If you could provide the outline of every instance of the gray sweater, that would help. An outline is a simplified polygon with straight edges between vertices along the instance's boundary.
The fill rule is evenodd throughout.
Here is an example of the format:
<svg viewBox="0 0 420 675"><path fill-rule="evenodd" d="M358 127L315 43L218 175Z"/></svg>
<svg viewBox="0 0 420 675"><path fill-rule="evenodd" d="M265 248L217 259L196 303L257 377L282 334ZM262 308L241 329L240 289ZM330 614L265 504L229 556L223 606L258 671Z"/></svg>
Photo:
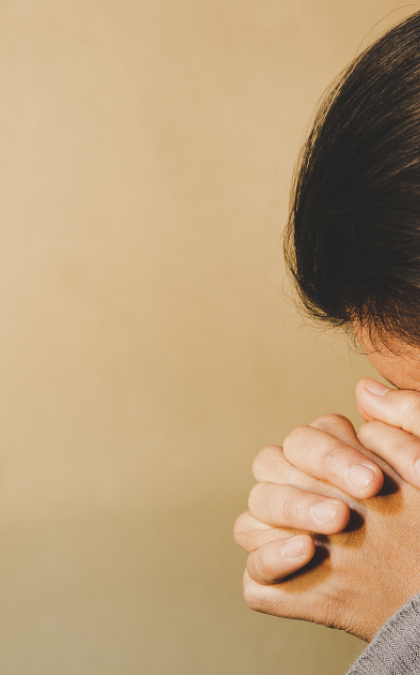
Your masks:
<svg viewBox="0 0 420 675"><path fill-rule="evenodd" d="M415 596L392 616L349 670L347 675L420 675L420 594Z"/></svg>

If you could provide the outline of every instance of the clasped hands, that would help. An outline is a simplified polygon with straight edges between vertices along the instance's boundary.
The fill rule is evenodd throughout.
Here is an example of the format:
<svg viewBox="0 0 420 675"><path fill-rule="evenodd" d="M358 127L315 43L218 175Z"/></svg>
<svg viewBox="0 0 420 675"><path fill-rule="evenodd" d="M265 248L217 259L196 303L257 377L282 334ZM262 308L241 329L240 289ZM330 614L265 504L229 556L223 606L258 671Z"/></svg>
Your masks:
<svg viewBox="0 0 420 675"><path fill-rule="evenodd" d="M318 419L309 426L294 429L285 440L283 447L266 447L258 455L252 468L257 482L249 495L249 510L237 519L234 530L235 541L249 553L244 579L244 594L246 602L251 609L278 616L302 619L345 630L369 642L391 615L420 590L420 393L416 391L392 390L370 378L359 381L356 391L358 407L366 423L356 432L351 422L342 416L332 415Z"/></svg>

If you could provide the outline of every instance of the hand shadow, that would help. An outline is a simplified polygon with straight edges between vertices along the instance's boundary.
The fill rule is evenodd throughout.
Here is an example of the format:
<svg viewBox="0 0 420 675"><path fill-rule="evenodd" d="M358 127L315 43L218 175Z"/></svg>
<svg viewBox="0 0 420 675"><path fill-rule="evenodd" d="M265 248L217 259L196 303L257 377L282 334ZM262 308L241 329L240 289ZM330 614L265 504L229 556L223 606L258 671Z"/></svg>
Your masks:
<svg viewBox="0 0 420 675"><path fill-rule="evenodd" d="M329 546L361 548L365 541L367 533L367 525L369 518L369 511L379 511L384 515L393 514L403 508L404 498L399 484L394 477L384 472L384 484L378 495L367 500L351 500L350 519L346 528L340 533L331 536L311 533L313 539L316 545L316 551L310 562L302 568L281 581L282 590L293 592L305 592L310 588L323 582L332 572L332 567Z"/></svg>

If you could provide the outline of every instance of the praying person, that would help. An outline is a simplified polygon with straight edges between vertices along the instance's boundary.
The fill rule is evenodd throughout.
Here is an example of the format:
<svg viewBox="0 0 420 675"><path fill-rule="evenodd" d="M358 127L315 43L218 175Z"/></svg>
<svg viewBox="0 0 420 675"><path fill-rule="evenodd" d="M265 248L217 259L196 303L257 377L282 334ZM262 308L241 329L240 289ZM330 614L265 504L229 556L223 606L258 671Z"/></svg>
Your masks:
<svg viewBox="0 0 420 675"><path fill-rule="evenodd" d="M306 314L349 331L390 387L367 377L357 384L356 399L365 422L357 432L348 419L331 414L291 431L282 445L263 449L252 466L257 483L251 491L248 511L236 520L234 538L249 554L244 579L244 596L251 609L278 616L302 619L346 630L370 643L347 675L374 675L420 674L420 12L416 12L377 40L349 65L325 96L299 159L294 181L289 220L285 235L285 256Z"/></svg>

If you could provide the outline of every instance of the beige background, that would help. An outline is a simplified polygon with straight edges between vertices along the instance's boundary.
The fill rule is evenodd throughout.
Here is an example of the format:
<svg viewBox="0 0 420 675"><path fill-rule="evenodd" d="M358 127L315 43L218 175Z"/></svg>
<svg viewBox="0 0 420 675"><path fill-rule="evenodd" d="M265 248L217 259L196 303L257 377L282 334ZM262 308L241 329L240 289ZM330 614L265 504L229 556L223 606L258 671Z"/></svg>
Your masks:
<svg viewBox="0 0 420 675"><path fill-rule="evenodd" d="M279 443L291 428L328 412L342 412L358 422L352 391L359 377L372 372L362 356L350 356L345 340L308 330L282 295L284 275L279 238L285 222L293 164L314 108L327 84L370 38L418 7L412 4L394 12L368 33L398 2L387 0L227 0L11 0L0 3L0 467L0 657L2 672L12 675L271 675L340 675L365 645L352 637L320 627L254 614L243 603L240 583L246 555L232 542L233 519L246 508L253 456L267 443Z"/></svg>

